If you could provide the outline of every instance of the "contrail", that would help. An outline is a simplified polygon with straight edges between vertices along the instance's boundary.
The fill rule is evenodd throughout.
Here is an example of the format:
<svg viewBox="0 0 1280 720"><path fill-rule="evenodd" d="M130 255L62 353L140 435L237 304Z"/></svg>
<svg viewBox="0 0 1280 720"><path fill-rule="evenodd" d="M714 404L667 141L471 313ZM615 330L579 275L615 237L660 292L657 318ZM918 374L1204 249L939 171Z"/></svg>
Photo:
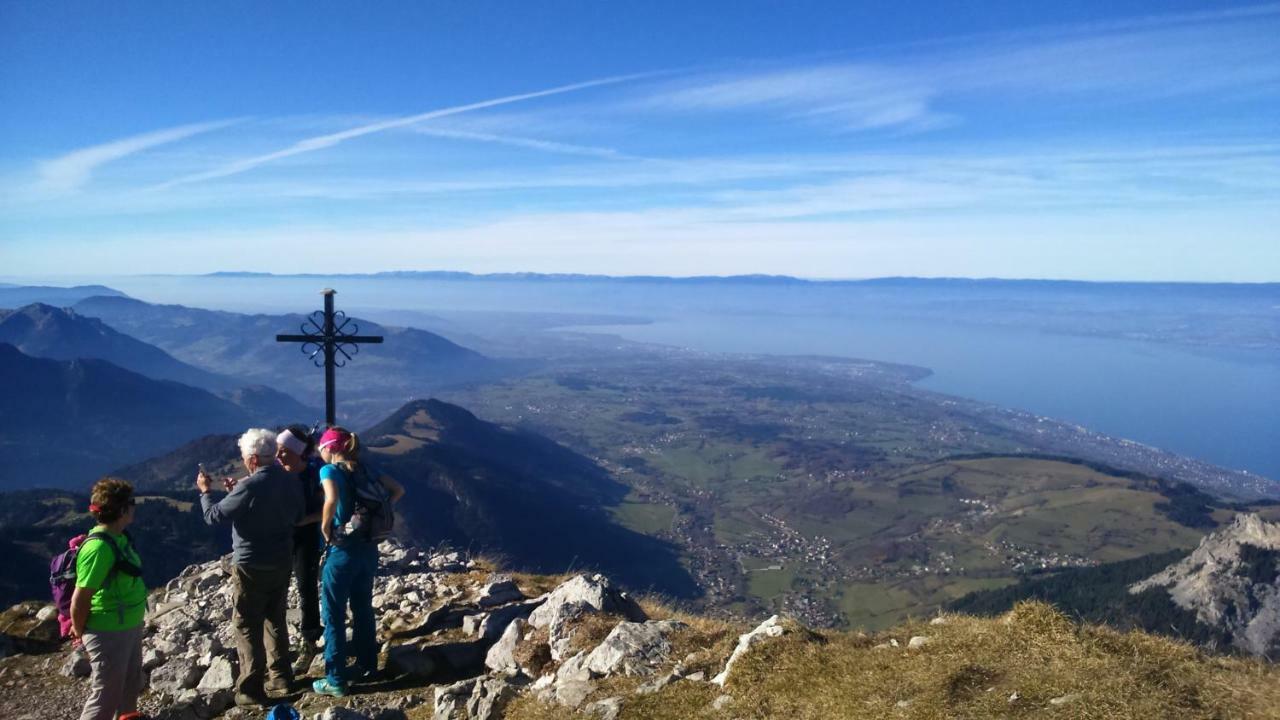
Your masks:
<svg viewBox="0 0 1280 720"><path fill-rule="evenodd" d="M600 86L614 84L652 75L653 72L613 77L560 86L544 90L514 95L436 110L410 116L378 122L335 133L304 139L286 148L270 153L233 162L215 169L178 178L156 186L152 189L161 189L234 175L277 160L334 146L350 139L447 116Z"/></svg>

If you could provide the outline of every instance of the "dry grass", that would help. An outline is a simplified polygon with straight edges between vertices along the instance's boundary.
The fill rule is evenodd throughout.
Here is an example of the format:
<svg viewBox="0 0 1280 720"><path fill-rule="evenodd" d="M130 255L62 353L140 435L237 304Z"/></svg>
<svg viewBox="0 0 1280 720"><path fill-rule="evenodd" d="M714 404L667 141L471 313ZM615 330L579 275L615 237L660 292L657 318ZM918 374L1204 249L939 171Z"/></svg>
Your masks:
<svg viewBox="0 0 1280 720"><path fill-rule="evenodd" d="M813 634L798 631L758 646L737 665L725 691L734 699L721 713L709 708L721 690L709 684L680 681L652 695L627 696L621 718L673 720L687 718L821 720L843 719L1060 718L1091 720L1176 718L1188 720L1280 718L1280 673L1261 662L1208 656L1189 645L1140 633L1122 633L1094 626L1078 626L1048 605L1025 602L1000 619L949 616L946 624L910 623L873 637L852 633ZM687 640L717 668L733 647L737 629L714 621L693 619ZM504 715L511 720L546 720L575 717L573 712L522 697ZM607 680L591 700L616 695L639 682L635 679ZM929 644L910 651L906 642L914 635L930 636ZM892 639L901 646L877 648Z"/></svg>
<svg viewBox="0 0 1280 720"><path fill-rule="evenodd" d="M555 575L543 575L521 572L511 572L510 576L515 582L517 586L527 597L534 598L551 591L562 583L575 576L578 573L570 573Z"/></svg>

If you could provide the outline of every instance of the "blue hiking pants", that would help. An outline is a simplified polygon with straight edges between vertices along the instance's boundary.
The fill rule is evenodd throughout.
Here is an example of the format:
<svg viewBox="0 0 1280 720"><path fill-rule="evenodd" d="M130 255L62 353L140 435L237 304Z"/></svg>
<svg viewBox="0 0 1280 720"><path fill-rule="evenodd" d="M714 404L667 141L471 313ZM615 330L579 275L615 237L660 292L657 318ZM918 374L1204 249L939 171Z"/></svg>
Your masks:
<svg viewBox="0 0 1280 720"><path fill-rule="evenodd" d="M377 647L372 600L373 582L377 567L378 553L377 547L374 543L347 538L342 545L331 545L322 570L321 600L324 629L324 654L327 679L333 684L345 685L345 671L347 652L346 629L346 612L349 603L353 625L352 653L361 669L368 671L377 670Z"/></svg>

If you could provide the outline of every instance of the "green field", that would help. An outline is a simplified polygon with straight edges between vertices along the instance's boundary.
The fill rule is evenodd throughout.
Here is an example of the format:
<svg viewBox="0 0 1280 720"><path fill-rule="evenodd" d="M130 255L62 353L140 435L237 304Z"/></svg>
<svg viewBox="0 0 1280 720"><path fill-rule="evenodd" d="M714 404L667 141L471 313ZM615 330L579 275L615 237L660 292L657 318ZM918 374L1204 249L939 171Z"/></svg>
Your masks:
<svg viewBox="0 0 1280 720"><path fill-rule="evenodd" d="M667 506L650 503L626 501L611 510L616 520L625 526L638 532L649 534L656 534L670 530L676 512Z"/></svg>

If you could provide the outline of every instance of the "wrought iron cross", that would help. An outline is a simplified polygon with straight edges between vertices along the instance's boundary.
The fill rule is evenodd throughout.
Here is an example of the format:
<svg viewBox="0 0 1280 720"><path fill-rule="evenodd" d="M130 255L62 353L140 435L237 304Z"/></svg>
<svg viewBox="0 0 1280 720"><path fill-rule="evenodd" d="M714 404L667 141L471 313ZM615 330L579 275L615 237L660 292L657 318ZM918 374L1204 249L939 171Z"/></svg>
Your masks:
<svg viewBox="0 0 1280 720"><path fill-rule="evenodd" d="M316 366L325 368L326 421L329 426L335 425L335 368L342 367L358 353L360 344L368 343L379 344L383 342L383 336L359 336L359 328L343 311L334 311L334 300L335 290L327 288L320 293L324 296L324 311L314 311L300 327L301 334L277 334L277 342L297 342L302 344L300 349Z"/></svg>

